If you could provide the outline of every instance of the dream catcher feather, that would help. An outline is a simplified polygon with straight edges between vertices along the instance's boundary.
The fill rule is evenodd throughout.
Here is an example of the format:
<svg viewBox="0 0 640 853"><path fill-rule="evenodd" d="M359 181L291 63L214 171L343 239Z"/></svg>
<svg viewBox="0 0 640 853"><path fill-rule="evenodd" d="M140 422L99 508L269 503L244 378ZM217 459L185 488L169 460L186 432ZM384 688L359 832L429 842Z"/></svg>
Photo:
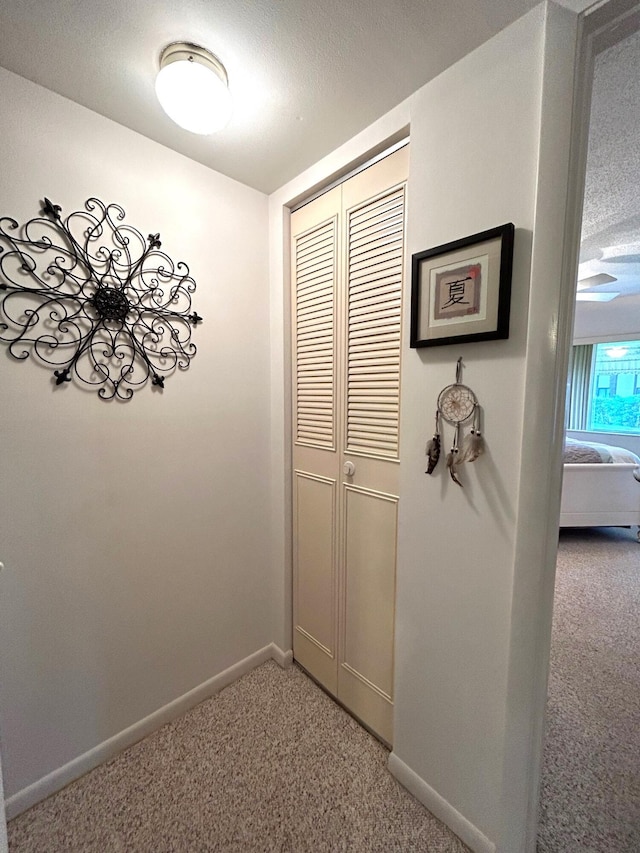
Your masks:
<svg viewBox="0 0 640 853"><path fill-rule="evenodd" d="M462 373L462 358L458 358L456 369L456 381L442 390L438 397L433 438L427 443L426 452L428 459L426 474L432 474L440 459L442 443L442 427L443 421L455 427L452 445L446 457L446 466L452 480L461 487L463 485L458 476L460 466L466 462L474 462L484 451L484 442L481 430L481 408L473 391L467 386L461 383ZM470 424L471 428L467 435L463 435L463 427Z"/></svg>

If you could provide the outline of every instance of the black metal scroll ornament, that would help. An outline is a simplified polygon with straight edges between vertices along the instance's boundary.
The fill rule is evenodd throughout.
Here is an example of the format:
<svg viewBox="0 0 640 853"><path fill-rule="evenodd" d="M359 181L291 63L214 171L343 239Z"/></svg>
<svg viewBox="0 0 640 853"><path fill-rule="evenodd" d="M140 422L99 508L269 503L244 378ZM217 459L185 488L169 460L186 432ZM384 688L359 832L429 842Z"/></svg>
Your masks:
<svg viewBox="0 0 640 853"><path fill-rule="evenodd" d="M55 384L59 386L75 377L90 386L97 386L99 398L128 400L151 376L151 384L163 388L166 375L187 368L197 349L191 341L191 328L203 320L191 307L191 295L197 288L186 264L173 262L161 249L159 234L150 234L146 240L136 228L122 224L126 213L120 206L89 198L84 209L61 217L61 208L45 198L41 215L20 227L13 218L0 217L0 264L0 340L8 343L9 354L22 361L32 353L40 362L54 367Z"/></svg>

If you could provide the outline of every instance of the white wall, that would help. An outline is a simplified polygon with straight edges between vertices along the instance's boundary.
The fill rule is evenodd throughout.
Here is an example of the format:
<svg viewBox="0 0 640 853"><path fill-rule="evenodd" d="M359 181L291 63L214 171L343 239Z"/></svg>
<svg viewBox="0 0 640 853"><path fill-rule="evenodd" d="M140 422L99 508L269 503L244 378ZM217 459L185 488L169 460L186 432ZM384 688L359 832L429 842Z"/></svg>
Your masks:
<svg viewBox="0 0 640 853"><path fill-rule="evenodd" d="M534 737L534 721L527 709L534 696L537 610L550 604L538 593L542 578L549 570L547 514L553 506L553 415L559 304L575 41L574 17L552 5L539 7L418 92L412 110L412 156L409 219L410 252L507 221L517 225L509 341L428 351L406 358L403 379L403 457L399 556L395 752L454 811L478 830L478 849L490 849L490 841L509 853L525 848L528 779L532 770L532 753L522 746ZM464 376L483 404L488 454L467 473L464 491L443 480L437 485L423 476L420 463L431 411L440 387L453 379L453 365L458 354L466 361ZM468 133L442 134L457 118ZM532 466L528 448L545 447ZM525 505L534 495L541 500L531 513ZM540 423L536 426L532 410L538 405ZM544 473L536 481L535 467Z"/></svg>
<svg viewBox="0 0 640 853"><path fill-rule="evenodd" d="M52 387L50 370L0 354L1 409L0 474L1 559L7 566L0 576L0 733L8 797L271 642L276 632L269 549L269 381L267 200L264 195L213 172L83 108L0 69L0 119L3 164L0 173L1 214L23 221L39 214L44 194L69 213L93 195L123 205L129 222L145 234L158 231L169 256L187 262L198 285L193 304L205 321L193 331L198 352L189 369L167 380L162 394L145 387L128 404L106 403L72 386Z"/></svg>
<svg viewBox="0 0 640 853"><path fill-rule="evenodd" d="M575 343L585 343L597 340L621 340L640 337L640 294L617 298L607 303L576 302L575 314L574 337Z"/></svg>
<svg viewBox="0 0 640 853"><path fill-rule="evenodd" d="M395 729L391 767L435 813L444 818L476 850L510 853L532 848L531 814L538 757L541 683L547 621L537 618L550 612L554 556L547 543L555 539L549 519L559 511L560 473L557 379L566 360L557 347L562 307L560 284L563 278L562 237L566 204L576 17L552 4L543 4L431 82L366 131L271 197L272 379L274 390L280 385L280 412L288 410L286 353L279 341L285 321L283 293L287 231L281 207L336 173L411 125L408 231L409 254L510 221L517 225L510 340L409 351L408 346L409 298L406 302L401 429L402 465L397 602ZM424 445L430 434L437 393L454 379L457 356L465 358L464 378L484 405L487 454L464 474L464 491L448 482L442 468L435 479L424 475ZM279 493L282 530L287 530L289 509L286 476ZM279 467L287 458L287 445L275 448ZM534 467L527 448L542 440ZM531 412L536 403L541 408L538 423ZM279 547L287 557L286 533ZM282 611L287 610L285 582Z"/></svg>
<svg viewBox="0 0 640 853"><path fill-rule="evenodd" d="M499 804L501 793L510 610L523 423L522 418L528 313L531 239L534 224L543 50L542 11L538 9L448 70L417 94L412 105L412 150L409 207L409 252L413 252L510 221L517 225L509 341L424 350L408 354L403 367L402 432L403 449L398 590L396 755L492 841L500 833ZM464 474L464 490L447 481L443 469L436 480L424 476L423 456L439 389L455 379L455 360L461 354L464 360L463 380L473 388L483 408L487 455Z"/></svg>

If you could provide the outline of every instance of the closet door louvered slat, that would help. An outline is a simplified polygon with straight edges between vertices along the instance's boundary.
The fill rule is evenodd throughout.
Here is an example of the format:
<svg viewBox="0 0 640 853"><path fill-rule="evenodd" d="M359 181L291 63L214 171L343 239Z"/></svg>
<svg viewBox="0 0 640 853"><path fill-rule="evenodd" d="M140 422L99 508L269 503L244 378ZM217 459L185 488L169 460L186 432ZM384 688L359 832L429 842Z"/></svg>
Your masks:
<svg viewBox="0 0 640 853"><path fill-rule="evenodd" d="M398 418L380 418L383 412L389 413L389 404L397 414L399 408L401 308L404 243L404 187L400 187L381 197L349 212L348 233L347 297L348 304L347 347L347 401L346 450L356 453L369 453L394 459L398 459ZM380 285L380 258L385 262L384 284ZM387 402L384 409L379 408L382 391Z"/></svg>
<svg viewBox="0 0 640 853"><path fill-rule="evenodd" d="M333 449L335 444L335 301L337 218L333 217L295 239L294 264L295 302L294 363L296 367L295 400L296 426L295 431L296 441L317 447ZM313 410L313 418L307 415Z"/></svg>

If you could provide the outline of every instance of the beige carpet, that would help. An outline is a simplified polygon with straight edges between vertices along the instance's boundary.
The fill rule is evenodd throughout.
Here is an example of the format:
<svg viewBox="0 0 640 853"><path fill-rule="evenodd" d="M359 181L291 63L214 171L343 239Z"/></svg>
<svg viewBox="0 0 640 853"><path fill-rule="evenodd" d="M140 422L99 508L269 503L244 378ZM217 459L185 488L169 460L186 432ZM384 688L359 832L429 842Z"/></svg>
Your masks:
<svg viewBox="0 0 640 853"><path fill-rule="evenodd" d="M640 849L640 546L635 539L635 529L598 528L561 531L558 556L548 706L547 736L543 765L538 853L638 853Z"/></svg>
<svg viewBox="0 0 640 853"><path fill-rule="evenodd" d="M412 853L463 853L468 849L396 782L386 769L388 752L295 666L285 671L270 661L187 714L9 823L10 853L99 853L228 851L232 853L259 851L338 853L342 851L370 853Z"/></svg>

